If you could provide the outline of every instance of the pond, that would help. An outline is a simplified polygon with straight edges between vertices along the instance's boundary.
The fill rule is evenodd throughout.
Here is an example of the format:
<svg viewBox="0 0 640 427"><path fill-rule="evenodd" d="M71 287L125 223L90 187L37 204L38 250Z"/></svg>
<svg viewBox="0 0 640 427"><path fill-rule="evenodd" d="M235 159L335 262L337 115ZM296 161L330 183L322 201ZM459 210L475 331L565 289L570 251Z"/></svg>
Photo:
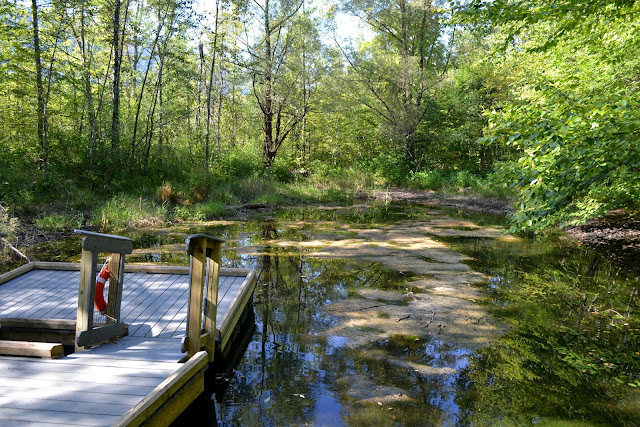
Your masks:
<svg viewBox="0 0 640 427"><path fill-rule="evenodd" d="M595 425L637 425L640 421L640 326L638 311L638 277L623 272L596 254L580 248L560 233L529 241L502 233L503 219L416 205L380 205L290 208L252 216L249 220L178 224L168 229L123 233L134 239L135 252L127 261L188 265L183 242L188 233L202 232L226 239L222 266L255 268L260 274L254 298L255 330L238 365L216 377L214 388L177 421L186 425L194 419L220 425L524 425L532 424ZM78 237L34 247L28 255L37 260L78 260Z"/></svg>

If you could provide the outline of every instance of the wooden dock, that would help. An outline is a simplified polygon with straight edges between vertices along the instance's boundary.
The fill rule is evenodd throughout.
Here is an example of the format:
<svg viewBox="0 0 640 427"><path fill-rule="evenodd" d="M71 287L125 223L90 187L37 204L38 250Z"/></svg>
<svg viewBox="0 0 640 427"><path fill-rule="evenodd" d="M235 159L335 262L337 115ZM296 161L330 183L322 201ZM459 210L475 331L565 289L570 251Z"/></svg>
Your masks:
<svg viewBox="0 0 640 427"><path fill-rule="evenodd" d="M217 313L213 317L215 341L201 328L203 309L192 323L190 335L188 316L195 306L203 307L205 324L211 320L207 317L208 303L200 286L200 300L192 297L198 293L194 281L205 281L193 269L194 260L191 267L140 265L125 265L120 306L120 322L128 328L128 336L117 337L106 343L79 348L76 341L86 332L76 333L75 328L79 311L79 283L83 281L82 264L60 263L32 263L0 276L0 340L18 340L60 342L68 347L75 345L77 351L60 358L45 358L0 356L0 425L139 425L145 423L152 425L168 425L204 390L204 370L213 360L212 348L220 353L228 346L234 329L251 298L255 285L255 276L253 270L235 269L219 269L217 299ZM100 317L94 316L94 324L101 325ZM198 334L198 339L183 338Z"/></svg>

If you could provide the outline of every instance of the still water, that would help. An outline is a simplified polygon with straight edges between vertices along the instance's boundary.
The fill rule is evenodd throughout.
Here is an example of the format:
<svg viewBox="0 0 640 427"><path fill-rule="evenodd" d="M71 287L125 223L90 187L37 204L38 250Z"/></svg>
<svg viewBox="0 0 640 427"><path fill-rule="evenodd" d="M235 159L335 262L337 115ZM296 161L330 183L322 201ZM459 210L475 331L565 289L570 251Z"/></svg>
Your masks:
<svg viewBox="0 0 640 427"><path fill-rule="evenodd" d="M289 209L252 216L249 220L176 225L168 229L123 233L133 239L136 250L128 261L188 265L183 241L188 233L205 233L226 239L222 266L255 268L260 274L247 334L238 336L242 351L238 363L214 376L211 389L175 424L246 425L531 425L640 425L640 322L638 314L638 278L610 264L597 254L578 248L559 233L530 241L506 236L501 233L502 219L415 206L361 206L347 207ZM35 247L29 255L36 260L76 260L80 239L72 238Z"/></svg>

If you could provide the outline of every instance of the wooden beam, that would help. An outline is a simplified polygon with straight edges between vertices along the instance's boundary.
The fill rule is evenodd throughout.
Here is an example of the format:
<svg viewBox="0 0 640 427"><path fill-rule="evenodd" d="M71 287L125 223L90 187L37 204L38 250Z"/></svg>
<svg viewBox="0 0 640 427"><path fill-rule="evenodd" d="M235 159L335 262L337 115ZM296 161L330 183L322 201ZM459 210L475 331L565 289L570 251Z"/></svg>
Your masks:
<svg viewBox="0 0 640 427"><path fill-rule="evenodd" d="M141 273L185 274L189 274L189 266L171 266L147 264L126 264L124 272ZM35 261L31 263L6 273L5 275L11 274L25 267L30 266L27 270L14 275L5 281L10 280L33 269L48 270L59 270L80 271L80 263L56 262L49 262ZM252 271L251 269L235 268L223 268L220 269L220 276L246 276Z"/></svg>
<svg viewBox="0 0 640 427"><path fill-rule="evenodd" d="M189 381L150 417L145 423L145 425L157 427L167 427L194 401L204 392L204 369L201 373L196 375Z"/></svg>
<svg viewBox="0 0 640 427"><path fill-rule="evenodd" d="M220 349L221 353L225 348L230 339L235 327L239 320L254 290L257 283L257 278L254 270L244 280L240 287L240 295L236 294L229 305L229 310L233 309L234 311L226 316L225 323L219 325L220 334L219 341Z"/></svg>
<svg viewBox="0 0 640 427"><path fill-rule="evenodd" d="M1 275L0 276L0 285L13 279L34 269L35 265L34 261L24 265Z"/></svg>
<svg viewBox="0 0 640 427"><path fill-rule="evenodd" d="M37 319L15 318L0 318L0 328L10 327L13 328L42 329L67 330L74 331L76 327L76 320L54 319Z"/></svg>
<svg viewBox="0 0 640 427"><path fill-rule="evenodd" d="M113 424L113 427L136 427L155 416L153 415L174 395L186 385L191 379L200 375L207 368L207 353L203 351L197 353L173 374L159 385L148 395L133 408L121 417L117 422Z"/></svg>
<svg viewBox="0 0 640 427"><path fill-rule="evenodd" d="M187 253L193 257L194 252L200 250L199 246L202 239L206 242L206 248L209 249L214 247L214 245L218 244L220 245L226 241L206 234L198 233L200 234L193 234L188 236L186 241L187 249Z"/></svg>
<svg viewBox="0 0 640 427"><path fill-rule="evenodd" d="M128 325L121 323L113 323L107 325L83 331L77 333L76 340L77 346L84 347L118 338L127 335L128 331Z"/></svg>
<svg viewBox="0 0 640 427"><path fill-rule="evenodd" d="M0 328L0 340L37 342L50 343L59 343L66 346L74 346L76 341L75 331L37 329L5 328Z"/></svg>
<svg viewBox="0 0 640 427"><path fill-rule="evenodd" d="M133 245L131 239L121 236L98 233L81 230L74 230L75 232L84 236L82 240L82 249L93 252L129 254L133 251Z"/></svg>
<svg viewBox="0 0 640 427"><path fill-rule="evenodd" d="M215 341L209 333L202 333L200 337L200 351L208 345L209 341ZM184 353L188 351L187 342L186 337L183 337L181 343L181 352Z"/></svg>
<svg viewBox="0 0 640 427"><path fill-rule="evenodd" d="M12 341L0 340L0 355L21 356L30 356L54 358L64 357L64 348L62 344L58 343L29 342L27 341Z"/></svg>

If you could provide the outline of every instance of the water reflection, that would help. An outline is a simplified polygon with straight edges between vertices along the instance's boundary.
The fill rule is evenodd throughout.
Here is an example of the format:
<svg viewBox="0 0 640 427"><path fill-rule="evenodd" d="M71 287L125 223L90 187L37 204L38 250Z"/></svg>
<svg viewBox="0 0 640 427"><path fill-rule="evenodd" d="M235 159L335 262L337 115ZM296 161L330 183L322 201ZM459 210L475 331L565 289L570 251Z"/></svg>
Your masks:
<svg viewBox="0 0 640 427"><path fill-rule="evenodd" d="M196 412L211 419L212 412L220 425L476 425L572 422L630 425L640 419L640 396L628 393L633 383L639 387L640 325L638 318L638 278L624 274L590 252L582 250L556 236L546 241L469 237L474 229L469 227L445 234L442 219L431 228L426 226L436 214L433 209L360 206L356 207L291 209L243 222L193 224L155 232L132 233L136 249L129 261L188 265L183 246L185 235L200 231L226 239L223 266L255 268L259 273L251 322L255 330L239 348L243 355L234 370L223 370L212 380L216 393L209 394ZM467 264L486 275L485 308L510 325L506 333L477 350L453 343L446 331L451 329L425 308L424 330L414 334L396 334L380 330L366 322L336 329L343 313L323 309L330 305L352 310L375 308L377 303L403 310L408 301L374 297L372 305L363 306L364 295L378 295L377 291L412 292L426 302L442 286L434 279L434 288L411 287L417 281L430 282L424 275L410 276L366 260L315 258L305 246L279 244L283 242L305 242L320 235L334 241L355 237L357 231L407 221L416 233L437 233L437 238L472 258ZM78 256L79 241L75 239L66 248L61 242L45 246L38 260L67 260ZM421 266L440 265L443 260L426 251L418 256ZM388 318L398 312L379 310L377 316L387 316L386 321L401 325L403 316ZM484 321L480 316L469 315L468 332ZM460 288L449 287L452 297L460 299ZM451 276L458 279L465 271L461 269ZM462 297L476 302L474 293Z"/></svg>

